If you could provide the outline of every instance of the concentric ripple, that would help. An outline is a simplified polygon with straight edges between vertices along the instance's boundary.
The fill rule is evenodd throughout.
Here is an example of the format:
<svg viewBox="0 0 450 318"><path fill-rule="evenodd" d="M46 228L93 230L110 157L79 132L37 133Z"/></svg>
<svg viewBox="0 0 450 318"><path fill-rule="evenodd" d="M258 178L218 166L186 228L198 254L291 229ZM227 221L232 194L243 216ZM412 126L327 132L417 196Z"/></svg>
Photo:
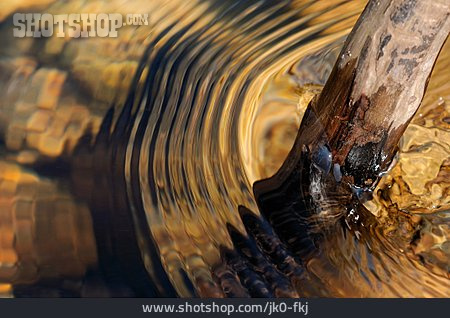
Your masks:
<svg viewBox="0 0 450 318"><path fill-rule="evenodd" d="M243 229L237 214L238 205L244 205L257 212L250 187L259 176L253 176L251 155L248 151L258 107L267 92L268 82L284 73L298 61L337 41L341 41L359 12L354 9L342 14L343 7L332 5L325 10L314 3L306 3L295 6L289 2L263 2L217 4L216 12L207 19L208 6L203 11L196 7L199 15L189 15L189 20L180 22L181 26L193 24L184 29L177 24L154 44L155 49L147 62L149 89L139 107L145 111L138 111L127 151L130 182L132 182L133 169L138 169L139 183L143 205L151 230L160 249L162 260L175 283L182 280L179 273L181 267L193 281L211 281L208 268L218 262L218 245L229 245L226 222ZM133 165L133 151L140 146L139 164ZM336 16L321 20L319 15L336 10ZM285 89L295 91L296 83L292 82ZM336 27L335 33L329 34L330 27Z"/></svg>

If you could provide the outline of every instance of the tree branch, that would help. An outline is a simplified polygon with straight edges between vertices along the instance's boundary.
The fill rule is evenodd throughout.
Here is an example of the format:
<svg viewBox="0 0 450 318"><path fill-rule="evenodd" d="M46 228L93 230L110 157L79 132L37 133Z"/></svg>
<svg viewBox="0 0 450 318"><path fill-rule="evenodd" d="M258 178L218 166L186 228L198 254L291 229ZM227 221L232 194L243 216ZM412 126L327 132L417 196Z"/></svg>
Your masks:
<svg viewBox="0 0 450 318"><path fill-rule="evenodd" d="M383 172L387 170L397 150L397 143L421 103L432 68L440 50L450 31L450 2L446 0L431 1L421 0L386 0L369 2L348 38L329 78L321 94L311 102L303 118L294 146L280 170L271 178L255 183L254 192L260 211L271 222L280 238L298 255L304 256L316 249L318 238L323 230L323 223L315 220L336 220L354 210L362 194L369 193L375 187Z"/></svg>

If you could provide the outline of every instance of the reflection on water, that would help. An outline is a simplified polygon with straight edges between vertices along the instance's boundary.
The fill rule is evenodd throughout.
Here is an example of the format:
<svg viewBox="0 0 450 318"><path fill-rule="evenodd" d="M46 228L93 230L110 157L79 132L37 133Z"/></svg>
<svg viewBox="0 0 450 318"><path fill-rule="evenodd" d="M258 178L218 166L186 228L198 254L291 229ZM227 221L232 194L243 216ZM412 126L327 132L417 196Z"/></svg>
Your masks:
<svg viewBox="0 0 450 318"><path fill-rule="evenodd" d="M219 245L231 245L226 226L227 222L243 232L237 206L242 205L257 213L252 191L253 182L272 175L282 163L294 141L301 117L310 99L320 91L328 76L345 38L365 5L365 1L242 1L115 0L111 1L46 1L30 10L54 13L91 12L149 13L150 26L122 27L117 38L56 38L40 39L12 37L10 12L29 7L29 3L8 7L1 13L0 90L0 282L16 285L33 284L62 288L83 295L115 295L88 278L100 271L107 281L118 272L128 272L112 284L122 286L126 282L146 281L139 288L171 295L174 289L181 296L204 295L215 285L210 268L220 262ZM441 54L422 106L401 141L398 162L377 188L374 199L365 205L377 218L377 223L358 236L343 229L323 245L321 254L305 262L311 287L304 295L349 296L449 296L449 166L450 162L449 117L450 91L448 76L450 49L448 44ZM10 285L0 285L0 292L11 293Z"/></svg>

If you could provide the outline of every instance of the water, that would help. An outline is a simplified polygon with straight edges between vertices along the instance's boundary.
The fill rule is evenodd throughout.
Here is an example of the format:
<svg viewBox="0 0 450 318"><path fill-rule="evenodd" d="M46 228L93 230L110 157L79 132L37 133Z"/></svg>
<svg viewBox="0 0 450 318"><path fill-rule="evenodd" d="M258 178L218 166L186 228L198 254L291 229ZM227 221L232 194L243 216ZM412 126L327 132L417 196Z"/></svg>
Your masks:
<svg viewBox="0 0 450 318"><path fill-rule="evenodd" d="M232 247L226 223L245 232L237 208L242 205L258 214L252 190L253 182L272 176L281 165L292 145L302 116L310 99L321 90L339 53L344 40L365 5L365 1L217 1L213 0L179 1L73 1L68 3L49 1L32 9L50 13L91 12L149 13L150 26L121 28L117 39L12 38L10 12L30 5L7 8L2 14L0 60L0 139L0 281L11 285L0 285L6 296L15 286L26 284L45 286L44 292L61 295L61 291L85 295L115 295L91 277L125 271L129 272L113 282L123 293L130 293L123 281L151 281L140 286L169 294L175 290L180 296L207 295L215 284L210 269L221 262L220 246ZM407 296L450 297L449 266L449 117L450 89L448 82L450 48L448 43L441 53L422 105L401 141L397 163L376 188L374 200L364 204L377 219L362 232L349 231L347 226L339 227L322 246L320 255L304 261L308 278L299 289L299 295L365 297ZM116 253L122 261L111 260ZM107 274L98 274L99 265Z"/></svg>

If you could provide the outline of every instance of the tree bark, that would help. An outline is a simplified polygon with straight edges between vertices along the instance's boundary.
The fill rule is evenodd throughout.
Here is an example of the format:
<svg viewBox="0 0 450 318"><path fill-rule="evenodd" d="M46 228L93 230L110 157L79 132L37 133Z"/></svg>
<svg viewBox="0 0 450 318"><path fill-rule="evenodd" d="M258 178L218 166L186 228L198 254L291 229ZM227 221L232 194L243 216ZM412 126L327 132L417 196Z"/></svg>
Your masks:
<svg viewBox="0 0 450 318"><path fill-rule="evenodd" d="M342 53L320 97L311 106L319 117L319 122L324 128L328 143L333 155L333 163L339 165L348 181L362 187L373 187L379 178L379 174L387 169L396 151L396 145L421 103L434 63L450 29L450 0L435 1L415 0L393 1L370 1L353 30L344 46ZM307 131L307 127L301 127L301 131Z"/></svg>

